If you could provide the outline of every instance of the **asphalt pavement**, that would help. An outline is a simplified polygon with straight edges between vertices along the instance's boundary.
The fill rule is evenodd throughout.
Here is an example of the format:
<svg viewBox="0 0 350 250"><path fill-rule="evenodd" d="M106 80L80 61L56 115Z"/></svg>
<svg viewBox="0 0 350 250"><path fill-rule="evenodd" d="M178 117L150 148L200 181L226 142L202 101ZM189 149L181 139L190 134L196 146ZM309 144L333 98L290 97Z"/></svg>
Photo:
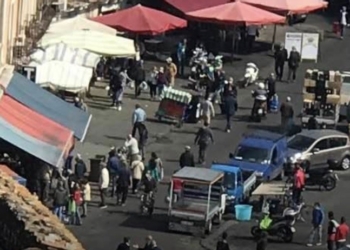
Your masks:
<svg viewBox="0 0 350 250"><path fill-rule="evenodd" d="M89 214L80 227L70 227L73 232L88 250L107 249L114 249L124 236L130 236L133 244L143 244L144 238L148 235L152 235L162 249L176 250L191 249L200 249L204 246L208 249L213 249L217 237L223 230L227 230L232 249L254 249L254 243L250 235L250 227L256 222L238 223L228 222L221 229L217 228L212 236L204 240L195 236L167 232L167 208L164 200L166 196L166 186L161 186L157 195L155 215L152 219L138 215L138 197L131 195L125 207L115 207L115 199L110 198L108 208L103 210L98 209L98 193L94 192ZM77 146L76 150L80 152L86 161L96 154L106 153L110 146L119 146L123 144L126 136L131 130L131 114L135 104L140 103L146 110L148 117L152 118L158 106L157 102L150 101L147 93L137 100L133 99L130 95L132 91L126 96L123 110L119 112L108 107L110 101L106 96L105 85L101 84L92 91L93 98L88 101L89 109L93 115L92 124L85 143ZM242 135L256 129L276 130L279 126L280 118L278 114L269 114L267 119L260 124L251 123L248 119L253 102L250 92L253 88L239 90L238 97L239 109L235 117L232 130L230 134L224 132L225 121L219 114L212 122L211 127L214 133L215 143L209 149L207 162L217 161L226 162L228 154L234 150ZM320 44L321 55L319 62L303 62L299 69L296 83L281 82L276 85L280 100L284 100L287 96L291 97L296 112L301 111L303 77L306 69L311 68L341 70L347 70L350 57L349 36L343 40L335 39L325 31L326 38ZM178 168L178 159L183 150L185 145L191 145L196 154L197 148L193 145L194 133L201 125L186 124L180 129L168 123L160 123L154 119L150 119L147 125L150 131L151 138L147 149L148 153L154 151L162 158L165 166L165 175L170 176L173 171ZM330 192L308 191L303 195L309 205L318 200L323 205L326 211L334 211L337 218L350 215L349 211L350 205L346 191L350 186L346 183L350 178L350 173L339 172L340 180L337 188ZM236 79L242 76L247 62L255 62L260 69L260 77L266 77L273 69L273 60L265 51L242 57L243 60L225 64L225 72ZM297 232L294 243L286 245L271 242L268 249L279 249L284 246L291 250L304 248L310 228L308 222L296 225ZM331 25L328 20L318 15L311 15L307 21L307 25L317 26L327 31L331 30ZM276 40L282 40L286 28L281 27ZM186 85L186 81L179 80L177 85ZM148 68L157 63L145 62ZM304 25L299 25L292 29L299 29ZM266 31L268 39L270 33Z"/></svg>

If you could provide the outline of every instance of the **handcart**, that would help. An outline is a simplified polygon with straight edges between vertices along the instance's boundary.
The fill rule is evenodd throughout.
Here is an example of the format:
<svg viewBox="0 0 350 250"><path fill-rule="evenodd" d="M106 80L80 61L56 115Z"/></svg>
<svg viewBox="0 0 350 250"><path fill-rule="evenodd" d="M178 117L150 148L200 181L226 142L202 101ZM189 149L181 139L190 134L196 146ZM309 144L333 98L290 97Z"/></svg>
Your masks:
<svg viewBox="0 0 350 250"><path fill-rule="evenodd" d="M192 98L192 95L186 92L182 91L176 90L170 88L165 90L164 90L158 109L155 115L160 121L165 118L166 119L171 120L176 122L178 127L181 127L186 119L187 111Z"/></svg>

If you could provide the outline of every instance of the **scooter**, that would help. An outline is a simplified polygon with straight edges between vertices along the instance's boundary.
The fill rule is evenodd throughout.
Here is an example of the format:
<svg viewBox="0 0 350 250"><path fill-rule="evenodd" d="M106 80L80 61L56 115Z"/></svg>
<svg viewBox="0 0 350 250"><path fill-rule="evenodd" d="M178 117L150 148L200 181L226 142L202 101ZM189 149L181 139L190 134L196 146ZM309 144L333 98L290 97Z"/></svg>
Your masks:
<svg viewBox="0 0 350 250"><path fill-rule="evenodd" d="M253 90L252 92L251 90L252 96L255 100L254 101L254 105L252 109L251 115L251 119L252 121L260 123L262 119L266 116L267 112L267 99L263 100L259 100L255 99L255 91Z"/></svg>
<svg viewBox="0 0 350 250"><path fill-rule="evenodd" d="M141 215L147 214L150 216L152 216L154 209L155 200L154 197L154 193L152 192L148 194L142 194L140 198L140 211Z"/></svg>
<svg viewBox="0 0 350 250"><path fill-rule="evenodd" d="M305 203L303 202L302 201L299 205L293 202L292 203L289 207L285 208L282 214L283 218L284 218L289 221L290 225L292 226L294 225L296 221L303 221L304 223L305 219L303 217L303 211L305 207Z"/></svg>
<svg viewBox="0 0 350 250"><path fill-rule="evenodd" d="M283 218L273 222L269 229L265 230L260 229L259 225L253 226L251 229L251 233L254 238L259 239L261 235L262 232L266 232L269 236L274 236L282 240L286 243L288 243L292 242L294 235L296 231L294 227L284 218Z"/></svg>
<svg viewBox="0 0 350 250"><path fill-rule="evenodd" d="M305 175L306 179L305 184L307 186L319 186L320 191L323 187L326 191L330 191L334 189L335 189L338 179L339 179L337 174L332 170L328 169L324 171L319 173L308 173Z"/></svg>
<svg viewBox="0 0 350 250"><path fill-rule="evenodd" d="M241 87L245 88L251 85L255 84L258 79L259 72L259 68L253 63L247 63L244 76L240 81L240 83Z"/></svg>

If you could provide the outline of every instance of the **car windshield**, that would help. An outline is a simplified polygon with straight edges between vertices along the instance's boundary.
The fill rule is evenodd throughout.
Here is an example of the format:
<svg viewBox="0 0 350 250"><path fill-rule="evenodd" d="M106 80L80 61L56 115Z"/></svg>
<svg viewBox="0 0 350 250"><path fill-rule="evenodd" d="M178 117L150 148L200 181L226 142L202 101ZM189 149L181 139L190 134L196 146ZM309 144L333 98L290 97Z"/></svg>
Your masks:
<svg viewBox="0 0 350 250"><path fill-rule="evenodd" d="M239 146L237 149L234 157L236 160L253 162L254 163L258 163L265 164L268 162L269 158L269 151L266 149L254 147L243 146Z"/></svg>
<svg viewBox="0 0 350 250"><path fill-rule="evenodd" d="M300 151L304 151L308 149L315 141L315 139L302 135L297 135L291 139L288 143L288 148L294 149Z"/></svg>

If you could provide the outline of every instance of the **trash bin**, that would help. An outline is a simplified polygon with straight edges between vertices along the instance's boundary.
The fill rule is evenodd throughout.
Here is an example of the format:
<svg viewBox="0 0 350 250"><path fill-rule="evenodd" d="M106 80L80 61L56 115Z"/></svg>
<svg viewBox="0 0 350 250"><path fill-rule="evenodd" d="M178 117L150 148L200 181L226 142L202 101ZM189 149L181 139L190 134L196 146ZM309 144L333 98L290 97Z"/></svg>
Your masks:
<svg viewBox="0 0 350 250"><path fill-rule="evenodd" d="M340 28L341 30L340 23L338 22L333 22L333 33L337 35L338 36L340 36Z"/></svg>
<svg viewBox="0 0 350 250"><path fill-rule="evenodd" d="M99 182L100 172L100 166L101 162L104 162L106 158L104 155L96 155L95 158L91 158L90 161L90 166L89 181L92 182Z"/></svg>
<svg viewBox="0 0 350 250"><path fill-rule="evenodd" d="M250 205L235 205L235 216L238 221L249 221L251 218L252 212L252 208L254 208Z"/></svg>

